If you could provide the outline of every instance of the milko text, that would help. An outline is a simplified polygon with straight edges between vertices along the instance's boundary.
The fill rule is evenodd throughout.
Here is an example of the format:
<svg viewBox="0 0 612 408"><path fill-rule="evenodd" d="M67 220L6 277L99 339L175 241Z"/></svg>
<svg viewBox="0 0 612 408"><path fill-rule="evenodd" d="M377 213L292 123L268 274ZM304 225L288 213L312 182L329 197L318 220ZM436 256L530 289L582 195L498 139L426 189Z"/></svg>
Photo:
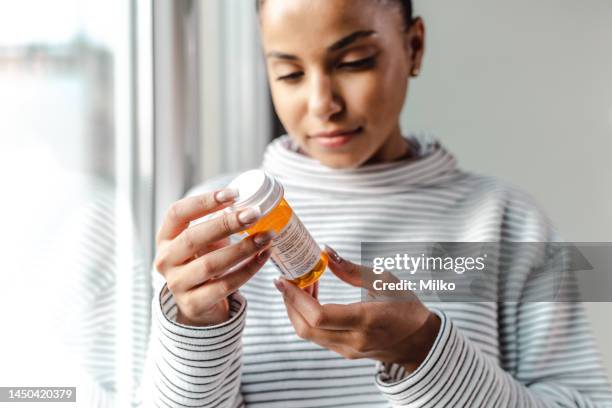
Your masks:
<svg viewBox="0 0 612 408"><path fill-rule="evenodd" d="M373 289L377 291L404 291L408 290L413 291L424 291L447 292L454 291L456 288L456 284L452 282L447 282L441 279L428 279L430 280L421 279L417 281L403 280L395 282L386 282L382 280L375 280L373 283Z"/></svg>

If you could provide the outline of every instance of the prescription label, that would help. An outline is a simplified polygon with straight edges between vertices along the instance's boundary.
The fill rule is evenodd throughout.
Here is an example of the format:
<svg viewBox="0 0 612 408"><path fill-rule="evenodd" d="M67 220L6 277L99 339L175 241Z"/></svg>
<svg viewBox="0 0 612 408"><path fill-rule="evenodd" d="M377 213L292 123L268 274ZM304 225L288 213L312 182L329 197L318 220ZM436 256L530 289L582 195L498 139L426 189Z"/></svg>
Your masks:
<svg viewBox="0 0 612 408"><path fill-rule="evenodd" d="M294 213L287 224L283 229L272 241L272 260L284 276L288 279L293 280L299 278L312 270L316 266L320 259L321 251L317 244L296 215Z"/></svg>

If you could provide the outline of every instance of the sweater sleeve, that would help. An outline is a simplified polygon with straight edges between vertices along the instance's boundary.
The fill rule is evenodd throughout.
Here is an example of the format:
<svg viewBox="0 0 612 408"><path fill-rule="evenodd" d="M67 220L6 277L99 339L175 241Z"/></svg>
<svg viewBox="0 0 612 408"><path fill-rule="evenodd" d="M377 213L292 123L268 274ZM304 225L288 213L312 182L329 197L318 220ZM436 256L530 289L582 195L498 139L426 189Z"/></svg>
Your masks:
<svg viewBox="0 0 612 408"><path fill-rule="evenodd" d="M442 406L467 407L612 407L612 400L606 376L600 365L593 340L587 333L587 326L578 304L565 304L543 303L530 305L527 317L532 320L536 316L543 321L539 334L534 335L532 326L526 322L518 329L527 334L528 330L532 332L519 357L520 362L517 371L513 373L504 370L499 364L483 354L453 323L442 311L435 311L441 319L441 328L433 347L423 364L416 371L406 376L396 365L386 366L380 363L376 381L378 387L393 407L417 407L421 408ZM554 342L555 338L562 341Z"/></svg>
<svg viewBox="0 0 612 408"><path fill-rule="evenodd" d="M152 269L154 289L150 341L141 393L142 407L188 407L235 408L244 406L242 395L240 391L242 363L242 333L245 325L247 300L237 291L230 296L230 317L228 321L217 325L204 327L190 327L176 322L177 307L173 297L159 273ZM192 196L226 186L234 175L225 175L191 189L185 196ZM194 221L190 225L199 224L211 216L207 216Z"/></svg>
<svg viewBox="0 0 612 408"><path fill-rule="evenodd" d="M395 365L387 366L380 364L376 380L379 389L394 407L435 407L442 406L467 407L612 407L612 400L606 376L600 364L592 338L586 332L587 326L577 303L569 304L541 303L530 306L529 319L539 315L549 329L534 334L532 325L526 322L520 328L525 334L531 330L530 339L520 347L528 352L518 358L522 360L516 373L506 371L472 344L443 312L435 311L442 320L439 334L427 358L417 370L406 376ZM563 340L551 348L546 340L552 341L552 337Z"/></svg>
<svg viewBox="0 0 612 408"><path fill-rule="evenodd" d="M440 331L428 356L417 370L407 376L399 366L379 364L376 381L379 388L393 406L426 408L439 406L510 407L612 407L612 393L582 304L570 296L564 301L531 301L528 296L529 288L536 278L528 277L520 301L498 302L499 330L501 355L499 361L486 354L443 311L433 310L441 319ZM573 294L577 287L575 279L564 279L563 289ZM530 269L537 276L551 277L555 274L539 274L541 266ZM513 263L510 272L514 278L520 273L518 265ZM547 288L553 285L548 281L534 287ZM546 264L564 267L562 262L551 262ZM519 248L533 248L527 245Z"/></svg>
<svg viewBox="0 0 612 408"><path fill-rule="evenodd" d="M238 291L230 296L230 320L217 325L204 327L189 327L176 322L176 306L171 293L164 284L153 301L151 344L146 367L144 392L145 406L174 407L204 407L231 408L243 406L242 397L240 392L242 344L241 337L245 322L246 308L246 300Z"/></svg>

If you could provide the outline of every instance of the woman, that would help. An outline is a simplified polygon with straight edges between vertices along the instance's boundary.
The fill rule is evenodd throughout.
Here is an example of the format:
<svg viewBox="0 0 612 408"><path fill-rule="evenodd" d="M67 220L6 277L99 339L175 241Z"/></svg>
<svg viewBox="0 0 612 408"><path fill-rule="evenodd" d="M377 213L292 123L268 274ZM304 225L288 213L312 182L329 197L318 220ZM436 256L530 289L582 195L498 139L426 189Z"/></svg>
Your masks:
<svg viewBox="0 0 612 408"><path fill-rule="evenodd" d="M269 145L262 167L284 183L287 199L318 242L329 243L330 272L323 275L318 288L302 291L281 278L268 260L271 235L264 233L230 245L228 237L258 220L257 208L213 217L195 225L189 223L228 207L237 195L224 187L230 178L200 186L170 208L157 237L158 253L154 266L167 282L154 302L153 339L149 371L154 382L153 395L158 406L223 407L253 407L522 406L590 406L611 403L609 387L578 303L485 303L359 302L363 270L357 263L362 241L472 242L553 241L557 239L547 220L527 196L492 179L459 171L452 155L431 138L420 136L403 137L398 123L411 77L419 76L425 41L423 20L413 19L410 0L266 0L258 2L260 25L274 107L289 134ZM539 261L525 258L533 268Z"/></svg>

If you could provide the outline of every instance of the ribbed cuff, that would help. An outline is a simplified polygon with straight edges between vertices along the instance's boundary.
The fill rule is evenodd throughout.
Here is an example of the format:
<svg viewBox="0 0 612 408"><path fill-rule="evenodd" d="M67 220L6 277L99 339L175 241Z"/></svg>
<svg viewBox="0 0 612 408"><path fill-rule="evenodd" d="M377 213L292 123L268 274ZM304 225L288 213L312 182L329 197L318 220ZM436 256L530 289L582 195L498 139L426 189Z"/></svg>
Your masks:
<svg viewBox="0 0 612 408"><path fill-rule="evenodd" d="M226 347L239 337L244 327L246 315L246 299L238 292L233 293L230 297L230 318L226 321L216 325L200 327L188 326L176 322L177 309L173 296L165 284L160 291L154 312L153 318L157 320L157 325L163 338L182 344L197 348L200 347L210 349L220 349Z"/></svg>
<svg viewBox="0 0 612 408"><path fill-rule="evenodd" d="M459 344L458 334L455 327L442 311L432 310L441 320L439 332L429 353L423 362L414 372L407 374L403 368L396 364L387 365L383 363L378 363L378 372L376 378L376 383L379 389L393 406L407 406L416 407L435 406L443 400L446 392L456 392L455 386L452 382L452 375L462 363L465 357L465 351Z"/></svg>

